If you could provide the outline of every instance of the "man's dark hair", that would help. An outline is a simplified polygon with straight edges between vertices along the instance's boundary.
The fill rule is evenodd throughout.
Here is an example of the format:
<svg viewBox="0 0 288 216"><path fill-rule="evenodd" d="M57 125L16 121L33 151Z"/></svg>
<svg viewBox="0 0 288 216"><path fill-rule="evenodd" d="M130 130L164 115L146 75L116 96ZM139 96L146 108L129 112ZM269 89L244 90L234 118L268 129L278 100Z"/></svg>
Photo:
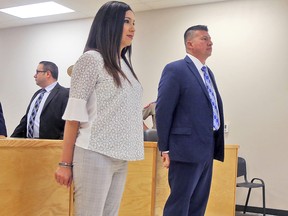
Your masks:
<svg viewBox="0 0 288 216"><path fill-rule="evenodd" d="M43 64L43 69L44 71L48 71L48 69L51 73L53 78L57 80L58 80L58 68L56 64L52 62L48 61L42 61L38 64Z"/></svg>
<svg viewBox="0 0 288 216"><path fill-rule="evenodd" d="M208 27L204 25L197 25L190 27L185 31L184 36L184 41L186 45L187 38L191 36L193 33L195 31L200 30L209 32L208 31Z"/></svg>

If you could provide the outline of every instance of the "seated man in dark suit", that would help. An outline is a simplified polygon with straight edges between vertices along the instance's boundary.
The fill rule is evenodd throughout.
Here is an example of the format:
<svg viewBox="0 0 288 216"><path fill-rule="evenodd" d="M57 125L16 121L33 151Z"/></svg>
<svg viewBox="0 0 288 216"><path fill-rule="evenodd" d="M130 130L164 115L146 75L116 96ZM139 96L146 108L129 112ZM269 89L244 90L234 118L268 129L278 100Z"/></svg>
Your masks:
<svg viewBox="0 0 288 216"><path fill-rule="evenodd" d="M25 114L11 136L12 137L32 138L49 139L63 139L63 135L65 122L62 118L64 112L68 101L69 93L69 89L61 86L59 84L57 81L58 77L58 68L56 64L52 62L46 61L41 61L38 66L35 73L34 77L37 85L41 87L33 96L30 102Z"/></svg>
<svg viewBox="0 0 288 216"><path fill-rule="evenodd" d="M0 104L0 139L1 137L5 137L7 136L7 132L6 128L5 121L2 108L1 103Z"/></svg>

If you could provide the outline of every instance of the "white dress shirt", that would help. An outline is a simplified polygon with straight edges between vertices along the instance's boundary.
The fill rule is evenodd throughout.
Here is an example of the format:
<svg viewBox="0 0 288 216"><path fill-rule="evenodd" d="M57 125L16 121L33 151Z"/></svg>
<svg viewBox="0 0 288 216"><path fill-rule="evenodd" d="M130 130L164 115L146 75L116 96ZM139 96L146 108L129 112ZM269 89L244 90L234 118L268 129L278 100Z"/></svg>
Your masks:
<svg viewBox="0 0 288 216"><path fill-rule="evenodd" d="M50 93L56 85L57 83L56 81L45 88L46 92L45 92L43 97L39 106L39 108L35 117L34 123L33 138L39 138L40 119L41 114L44 107L44 105ZM40 96L40 91L39 94L35 97L30 106L30 107L27 118L27 138L28 136L28 126L30 117L36 101L39 96Z"/></svg>

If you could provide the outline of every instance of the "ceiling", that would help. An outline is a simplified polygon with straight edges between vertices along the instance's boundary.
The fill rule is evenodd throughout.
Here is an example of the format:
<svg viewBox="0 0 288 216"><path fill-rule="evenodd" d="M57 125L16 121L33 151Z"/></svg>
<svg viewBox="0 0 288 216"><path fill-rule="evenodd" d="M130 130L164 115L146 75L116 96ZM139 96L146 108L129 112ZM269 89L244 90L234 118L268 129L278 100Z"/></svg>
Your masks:
<svg viewBox="0 0 288 216"><path fill-rule="evenodd" d="M0 29L16 27L36 24L54 22L77 19L90 18L95 16L96 12L107 0L0 0L0 9L8 7L12 7L24 5L49 1L53 1L74 10L76 12L64 14L43 17L22 19L17 17L0 12ZM167 8L183 6L198 4L203 4L216 2L229 1L227 0L121 0L130 5L134 12L151 10Z"/></svg>

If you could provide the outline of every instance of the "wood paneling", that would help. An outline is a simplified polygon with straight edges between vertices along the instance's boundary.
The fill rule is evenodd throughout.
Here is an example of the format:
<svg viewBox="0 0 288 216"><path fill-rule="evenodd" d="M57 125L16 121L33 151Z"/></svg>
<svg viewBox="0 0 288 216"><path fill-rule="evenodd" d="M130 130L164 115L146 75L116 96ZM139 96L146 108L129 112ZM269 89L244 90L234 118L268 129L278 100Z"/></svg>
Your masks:
<svg viewBox="0 0 288 216"><path fill-rule="evenodd" d="M73 201L72 193L69 188L58 185L54 179L54 173L58 163L62 150L62 141L56 140L50 140L18 139L9 138L5 139L0 139L0 215L19 216L68 216L73 214ZM145 142L145 159L141 161L129 162L127 179L119 214L119 216L162 216L163 207L169 194L168 178L168 170L162 166L162 161L155 142ZM217 161L214 162L212 186L208 206L205 216L231 216L235 215L235 198L238 145L225 145L225 162L221 163Z"/></svg>
<svg viewBox="0 0 288 216"><path fill-rule="evenodd" d="M60 158L62 150L62 141L56 140L16 139L9 138L5 139L0 139L0 215L19 216L67 216L73 214L73 198L69 188L58 185L54 179L54 173ZM143 216L154 215L155 195L156 151L157 153L156 144L147 142L145 145L145 159L140 161L129 162L127 179L120 210L119 216L127 216L131 215Z"/></svg>
<svg viewBox="0 0 288 216"><path fill-rule="evenodd" d="M0 215L7 216L63 216L69 216L69 211L70 189L58 185L54 179L54 172L59 161L62 145L61 141L14 139L0 139Z"/></svg>
<svg viewBox="0 0 288 216"><path fill-rule="evenodd" d="M156 168L156 155L157 151L156 147L156 143L145 142L145 159L141 161L129 162L127 179L124 193L120 208L119 216L145 216L154 215L155 197L155 192L156 184L155 180Z"/></svg>
<svg viewBox="0 0 288 216"><path fill-rule="evenodd" d="M225 159L224 163L219 162L214 160L213 177L210 195L206 212L205 216L235 216L236 194L236 181L237 175L238 153L238 145L225 145Z"/></svg>
<svg viewBox="0 0 288 216"><path fill-rule="evenodd" d="M238 145L225 145L225 159L224 163L219 162L214 160L213 176L210 195L206 212L205 216L235 216L235 201L237 168L238 152ZM168 170L162 166L161 156L157 154L157 163L156 186L156 195L155 212L155 216L163 216L163 208L168 196L169 196L170 190L167 178L168 174Z"/></svg>

